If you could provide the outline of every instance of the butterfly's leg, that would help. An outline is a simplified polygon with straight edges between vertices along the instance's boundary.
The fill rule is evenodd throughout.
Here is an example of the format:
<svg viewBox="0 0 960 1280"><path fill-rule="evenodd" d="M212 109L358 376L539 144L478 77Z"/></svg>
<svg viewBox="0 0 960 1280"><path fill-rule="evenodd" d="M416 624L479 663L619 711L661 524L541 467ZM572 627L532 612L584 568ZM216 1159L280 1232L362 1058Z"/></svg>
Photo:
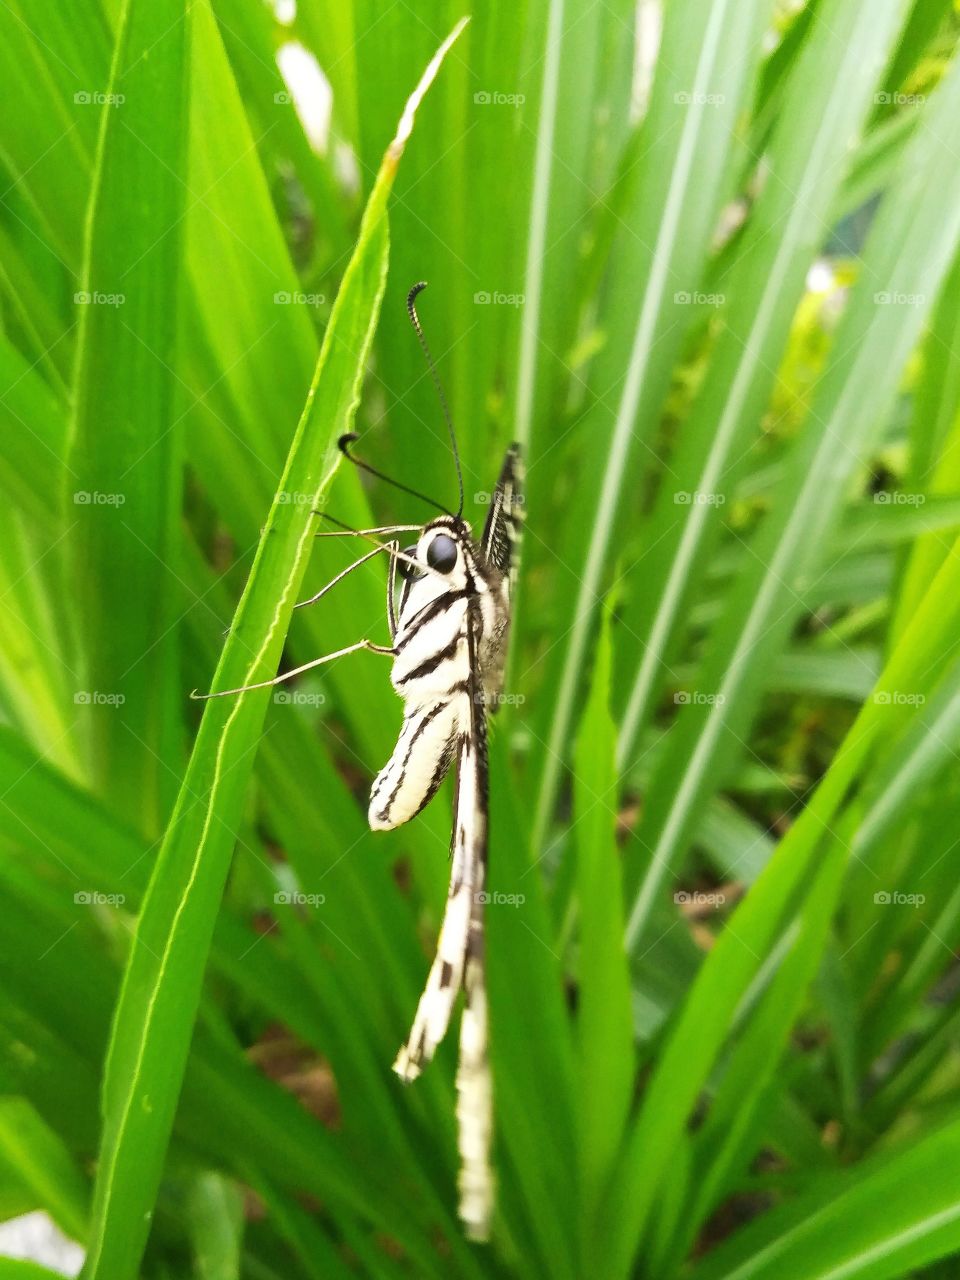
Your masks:
<svg viewBox="0 0 960 1280"><path fill-rule="evenodd" d="M387 611L391 640L395 642L397 629L397 621L395 603L395 592L399 545L396 539L386 545L391 552L387 586Z"/></svg>
<svg viewBox="0 0 960 1280"><path fill-rule="evenodd" d="M190 696L196 700L206 700L211 698L232 695L277 685L306 671L353 652L362 650L394 656L396 651L391 647L378 645L367 639L363 639L341 649L315 659L271 679L254 683L236 688L201 695L194 690Z"/></svg>
<svg viewBox="0 0 960 1280"><path fill-rule="evenodd" d="M382 550L389 550L397 544L386 544L382 546L376 546L339 573L313 596L296 604L294 608L301 608L313 604L323 597L330 589L341 581L360 565L371 559Z"/></svg>
<svg viewBox="0 0 960 1280"><path fill-rule="evenodd" d="M340 526L337 530L326 530L315 533L314 537L371 536L398 532L417 531L422 529L423 525L407 524L399 524L356 530L324 512L314 512L318 515Z"/></svg>

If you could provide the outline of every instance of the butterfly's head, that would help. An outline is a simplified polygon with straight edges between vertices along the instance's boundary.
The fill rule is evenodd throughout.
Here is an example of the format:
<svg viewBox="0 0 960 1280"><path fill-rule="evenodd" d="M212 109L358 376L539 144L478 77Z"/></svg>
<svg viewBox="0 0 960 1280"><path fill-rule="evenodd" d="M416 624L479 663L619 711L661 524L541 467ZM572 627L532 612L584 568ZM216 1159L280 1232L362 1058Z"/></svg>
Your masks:
<svg viewBox="0 0 960 1280"><path fill-rule="evenodd" d="M463 521L452 517L442 517L425 526L416 545L405 549L405 554L427 568L420 571L407 560L400 561L398 568L401 575L410 581L426 575L444 580L446 589L464 589L467 584L467 571L464 547L469 538L469 528Z"/></svg>

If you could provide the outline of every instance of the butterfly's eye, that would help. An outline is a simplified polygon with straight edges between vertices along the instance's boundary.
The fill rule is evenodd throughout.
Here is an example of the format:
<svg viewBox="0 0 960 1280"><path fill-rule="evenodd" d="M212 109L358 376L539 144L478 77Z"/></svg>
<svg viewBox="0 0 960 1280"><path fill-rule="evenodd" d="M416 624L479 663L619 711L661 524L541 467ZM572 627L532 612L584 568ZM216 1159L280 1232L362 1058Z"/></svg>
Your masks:
<svg viewBox="0 0 960 1280"><path fill-rule="evenodd" d="M442 573L449 573L456 565L458 553L457 543L449 536L439 533L432 541L427 550L426 557L428 565L435 570Z"/></svg>
<svg viewBox="0 0 960 1280"><path fill-rule="evenodd" d="M402 578L408 580L412 580L423 575L417 564L411 562L416 559L417 547L415 544L404 548L402 555L406 557L410 559L401 559L397 561L397 571Z"/></svg>

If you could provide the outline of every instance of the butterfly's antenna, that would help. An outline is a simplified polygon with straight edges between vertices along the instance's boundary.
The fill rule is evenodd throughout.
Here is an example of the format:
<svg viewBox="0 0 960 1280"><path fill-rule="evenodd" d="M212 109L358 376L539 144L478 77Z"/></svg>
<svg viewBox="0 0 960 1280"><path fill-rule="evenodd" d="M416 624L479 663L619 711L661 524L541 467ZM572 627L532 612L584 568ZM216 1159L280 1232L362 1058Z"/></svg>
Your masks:
<svg viewBox="0 0 960 1280"><path fill-rule="evenodd" d="M462 471L457 442L452 419L439 376L416 309L416 297L428 286L424 280L414 285L407 296L407 311L425 355L432 378L439 398L449 434L457 473L459 495L458 520L462 517L464 506L464 488Z"/></svg>
<svg viewBox="0 0 960 1280"><path fill-rule="evenodd" d="M340 436L337 443L342 454L354 465L381 480L431 505L452 516L447 507L419 491L412 488L386 475L350 452L350 447L359 437L357 433L351 432Z"/></svg>

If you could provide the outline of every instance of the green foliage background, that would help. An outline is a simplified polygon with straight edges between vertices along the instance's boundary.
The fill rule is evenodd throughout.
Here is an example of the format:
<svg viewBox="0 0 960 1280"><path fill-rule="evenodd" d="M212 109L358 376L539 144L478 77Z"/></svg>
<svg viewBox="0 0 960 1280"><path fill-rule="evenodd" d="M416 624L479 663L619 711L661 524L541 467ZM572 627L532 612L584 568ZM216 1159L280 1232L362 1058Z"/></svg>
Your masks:
<svg viewBox="0 0 960 1280"><path fill-rule="evenodd" d="M745 1280L954 1275L960 1244L960 1063L956 993L960 585L960 82L957 18L948 0L642 0L536 0L478 5L423 101L406 148L392 145L408 94L464 10L450 5L304 0L277 13L257 0L99 0L87 5L0 5L0 67L9 106L0 130L0 807L0 1207L4 1220L39 1207L88 1249L88 1280L482 1276ZM379 658L353 655L280 690L198 706L188 692L257 680L363 637L384 639L383 565L367 564L313 610L291 611L355 555L347 540L314 541L318 503L353 525L426 518L420 504L337 465L335 438L353 424L375 466L449 501L455 481L435 393L402 310L407 289L427 278L421 308L459 429L469 506L479 523L506 443L521 440L529 467L528 517L509 689L494 735L489 941L499 1200L492 1244L468 1246L455 1220L454 1042L409 1090L388 1069L413 1013L445 898L450 811L443 796L409 827L375 838L365 827L366 788L392 746L401 710ZM281 73L295 44L319 63L332 94L320 139ZM42 1272L0 1260L0 1279Z"/></svg>

